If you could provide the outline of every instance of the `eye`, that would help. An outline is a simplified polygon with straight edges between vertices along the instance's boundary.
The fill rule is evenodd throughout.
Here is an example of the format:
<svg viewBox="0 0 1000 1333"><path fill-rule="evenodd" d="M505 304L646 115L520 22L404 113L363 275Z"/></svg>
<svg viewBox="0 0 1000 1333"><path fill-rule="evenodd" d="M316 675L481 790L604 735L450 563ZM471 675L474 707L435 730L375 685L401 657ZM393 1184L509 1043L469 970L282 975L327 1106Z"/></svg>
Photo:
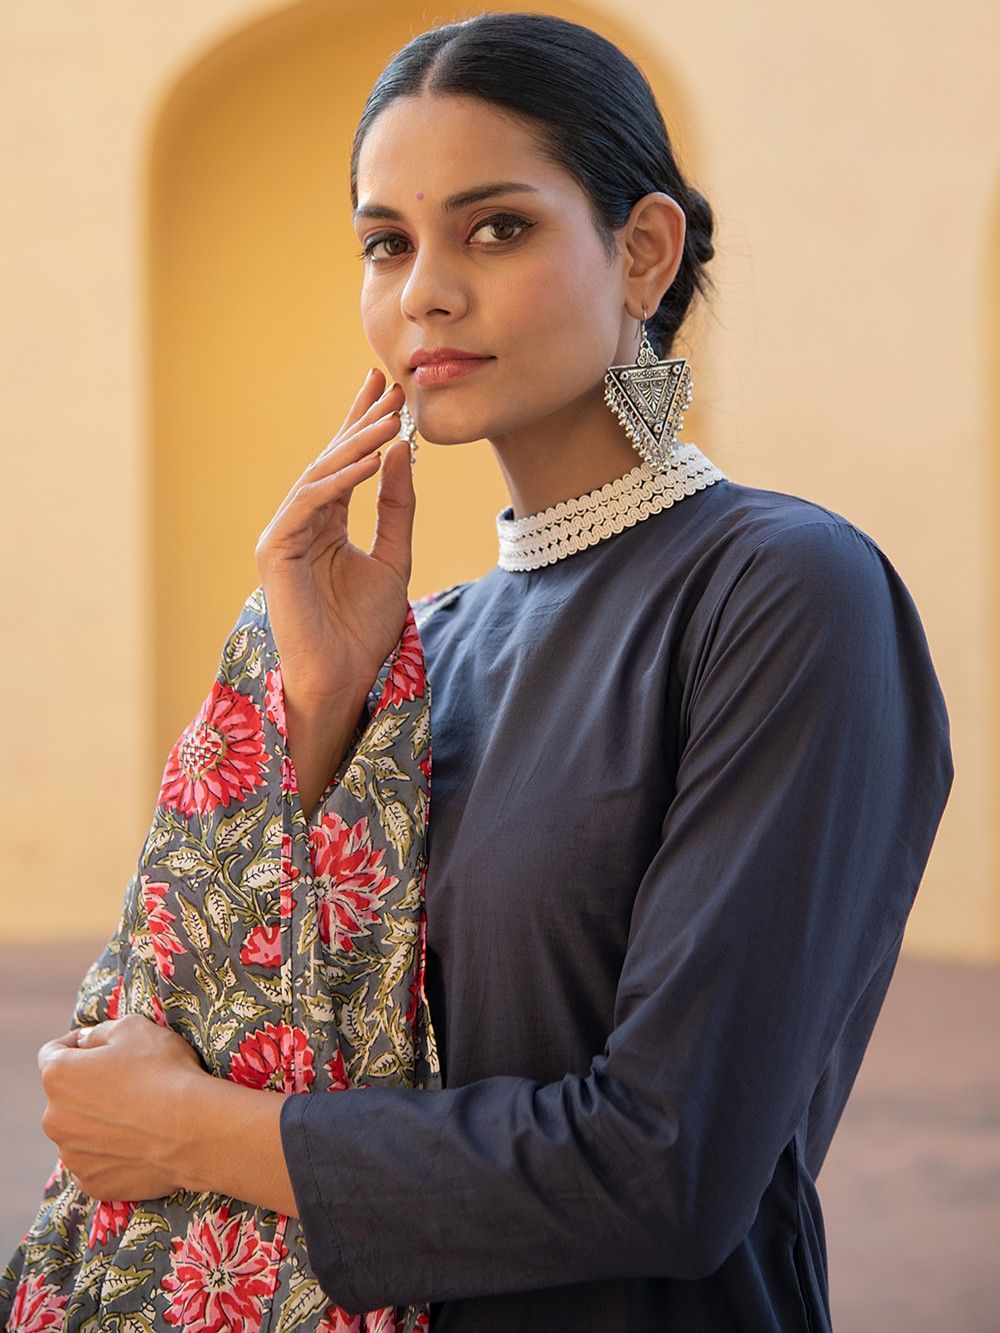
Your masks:
<svg viewBox="0 0 1000 1333"><path fill-rule="evenodd" d="M472 231L473 236L483 228L488 226L502 232L511 227L516 229L517 234L513 236L501 236L499 241L488 245L487 248L500 248L518 239L522 233L536 225L515 214L509 213L498 213L480 221ZM381 255L374 254L376 247L383 244L390 245L397 240L407 244L406 239L400 233L384 232L369 238L358 257L374 264L380 264L397 257L405 251L397 251Z"/></svg>
<svg viewBox="0 0 1000 1333"><path fill-rule="evenodd" d="M395 240L405 241L405 238L398 233L381 233L369 239L357 257L368 260L375 263L382 262L387 258L394 258L396 255L382 256L374 256L373 251L376 246L385 243L390 243Z"/></svg>
<svg viewBox="0 0 1000 1333"><path fill-rule="evenodd" d="M474 228L473 235L485 226L503 229L513 226L518 229L518 234L535 225L518 216L511 213L499 213L483 220ZM507 237L507 242L517 237ZM505 243L505 238L501 238L501 243Z"/></svg>

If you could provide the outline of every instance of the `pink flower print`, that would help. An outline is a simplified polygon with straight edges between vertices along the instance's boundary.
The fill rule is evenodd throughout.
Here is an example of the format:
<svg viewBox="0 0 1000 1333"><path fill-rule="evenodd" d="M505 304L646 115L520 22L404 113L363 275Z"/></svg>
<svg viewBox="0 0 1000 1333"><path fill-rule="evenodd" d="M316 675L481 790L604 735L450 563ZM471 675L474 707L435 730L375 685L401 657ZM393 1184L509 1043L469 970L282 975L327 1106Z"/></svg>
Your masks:
<svg viewBox="0 0 1000 1333"><path fill-rule="evenodd" d="M276 1244L261 1237L254 1220L242 1212L230 1217L227 1205L196 1218L188 1225L186 1237L172 1239L171 1272L163 1278L162 1288L173 1297L164 1318L167 1323L182 1327L192 1333L250 1333L261 1328L263 1303L274 1285L273 1270L287 1252L279 1240Z"/></svg>
<svg viewBox="0 0 1000 1333"><path fill-rule="evenodd" d="M318 925L323 943L336 950L353 951L355 937L367 933L367 923L379 921L380 899L399 882L398 878L386 874L383 865L384 849L373 847L367 818L363 816L349 826L337 812L322 814L320 822L309 829L310 846L320 899Z"/></svg>
<svg viewBox="0 0 1000 1333"><path fill-rule="evenodd" d="M268 719L274 724L282 738L287 741L288 737L283 686L280 664L274 668L268 671L265 678L266 691L265 700L265 712Z"/></svg>
<svg viewBox="0 0 1000 1333"><path fill-rule="evenodd" d="M281 963L280 926L257 925L250 930L240 951L240 960L246 964L255 964L267 967L279 967Z"/></svg>
<svg viewBox="0 0 1000 1333"><path fill-rule="evenodd" d="M361 1333L399 1333L403 1325L403 1317L397 1317L397 1307L393 1306L367 1312L361 1316ZM418 1315L418 1321L415 1325L415 1329L428 1329L429 1323L420 1324ZM321 1324L320 1328L326 1327Z"/></svg>
<svg viewBox="0 0 1000 1333"><path fill-rule="evenodd" d="M260 712L252 700L216 679L198 715L174 746L167 761L159 798L160 804L175 808L184 813L210 813L217 807L241 801L265 781L266 761Z"/></svg>
<svg viewBox="0 0 1000 1333"><path fill-rule="evenodd" d="M65 1323L64 1308L69 1299L69 1294L59 1296L57 1286L44 1284L44 1274L37 1274L30 1278L22 1279L17 1288L7 1325L8 1333L43 1333L47 1330L63 1330Z"/></svg>
<svg viewBox="0 0 1000 1333"><path fill-rule="evenodd" d="M324 1067L328 1072L331 1082L330 1091L339 1091L349 1088L351 1084L346 1072L342 1051L338 1045L337 1054L326 1061Z"/></svg>
<svg viewBox="0 0 1000 1333"><path fill-rule="evenodd" d="M282 834L280 860L280 914L283 919L290 916L296 905L293 890L294 881L300 877L300 870L294 865L293 856L293 841L291 835L286 832Z"/></svg>
<svg viewBox="0 0 1000 1333"><path fill-rule="evenodd" d="M170 978L174 973L173 954L187 953L170 925L177 917L167 909L163 900L170 889L170 884L150 882L147 876L142 875L142 896L151 935L157 968L163 977Z"/></svg>
<svg viewBox="0 0 1000 1333"><path fill-rule="evenodd" d="M134 1210L136 1201L99 1201L95 1210L91 1223L87 1244L92 1248L105 1244L109 1236L119 1236L125 1228L129 1218Z"/></svg>
<svg viewBox="0 0 1000 1333"><path fill-rule="evenodd" d="M337 1306L332 1305L327 1308L321 1321L316 1327L317 1333L362 1333L367 1326L365 1323L366 1315L350 1315ZM394 1333L391 1329L387 1333Z"/></svg>
<svg viewBox="0 0 1000 1333"><path fill-rule="evenodd" d="M406 700L412 700L426 691L426 679L422 645L415 622L412 607L408 605L400 643L386 679L382 694L371 713L373 717L384 708Z"/></svg>
<svg viewBox="0 0 1000 1333"><path fill-rule="evenodd" d="M107 1008L107 1018L111 1020L119 1017L119 1011L122 998L123 988L123 978L119 976L109 997Z"/></svg>
<svg viewBox="0 0 1000 1333"><path fill-rule="evenodd" d="M314 1057L304 1030L281 1023L266 1025L244 1038L230 1062L229 1079L241 1085L261 1089L272 1089L288 1093L307 1092L314 1079Z"/></svg>

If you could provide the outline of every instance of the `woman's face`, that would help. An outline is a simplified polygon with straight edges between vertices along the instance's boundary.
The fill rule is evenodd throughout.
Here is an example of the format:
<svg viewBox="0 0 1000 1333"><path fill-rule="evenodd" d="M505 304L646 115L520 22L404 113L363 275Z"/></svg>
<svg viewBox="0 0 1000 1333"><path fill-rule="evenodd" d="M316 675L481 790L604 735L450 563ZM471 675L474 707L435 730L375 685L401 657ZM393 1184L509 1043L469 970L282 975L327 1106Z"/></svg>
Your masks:
<svg viewBox="0 0 1000 1333"><path fill-rule="evenodd" d="M367 132L358 160L356 234L365 252L361 310L366 336L391 377L399 380L421 436L435 443L461 443L481 438L495 440L535 424L584 398L603 398L602 382L608 366L631 358L637 345L635 320L625 311L624 261L607 257L592 221L586 195L571 175L542 156L526 128L478 99L428 93L396 99L378 115ZM456 348L488 358L462 376L435 385L415 376L410 359L417 349ZM477 200L447 207L451 197L502 182L520 184ZM365 216L365 208L391 210L398 216Z"/></svg>

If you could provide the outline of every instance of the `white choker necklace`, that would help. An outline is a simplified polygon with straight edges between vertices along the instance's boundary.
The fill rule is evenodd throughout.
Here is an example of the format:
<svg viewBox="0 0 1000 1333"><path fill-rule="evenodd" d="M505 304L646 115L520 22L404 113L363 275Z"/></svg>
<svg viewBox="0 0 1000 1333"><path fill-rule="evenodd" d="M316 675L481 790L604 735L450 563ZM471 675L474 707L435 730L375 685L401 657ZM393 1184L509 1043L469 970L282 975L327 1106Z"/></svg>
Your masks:
<svg viewBox="0 0 1000 1333"><path fill-rule="evenodd" d="M701 452L697 445L679 441L669 457L669 466L660 472L644 461L625 475L582 496L567 500L534 514L514 519L509 505L495 517L499 543L499 567L514 571L537 569L585 549L626 529L727 476Z"/></svg>

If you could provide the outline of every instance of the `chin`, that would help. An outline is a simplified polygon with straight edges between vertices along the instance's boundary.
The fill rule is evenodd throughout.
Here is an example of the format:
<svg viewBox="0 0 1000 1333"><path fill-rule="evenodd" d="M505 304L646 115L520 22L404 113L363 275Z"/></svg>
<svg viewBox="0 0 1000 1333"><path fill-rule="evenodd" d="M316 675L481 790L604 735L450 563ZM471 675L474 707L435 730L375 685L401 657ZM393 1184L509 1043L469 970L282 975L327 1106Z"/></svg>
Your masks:
<svg viewBox="0 0 1000 1333"><path fill-rule="evenodd" d="M473 434L439 433L425 433L417 424L417 435L419 440L425 441L429 444L447 447L473 443L485 438L485 432L478 432Z"/></svg>
<svg viewBox="0 0 1000 1333"><path fill-rule="evenodd" d="M418 437L432 444L441 445L456 445L476 442L487 437L489 426L489 414L482 412L450 410L443 402L439 407L418 414L410 406Z"/></svg>

